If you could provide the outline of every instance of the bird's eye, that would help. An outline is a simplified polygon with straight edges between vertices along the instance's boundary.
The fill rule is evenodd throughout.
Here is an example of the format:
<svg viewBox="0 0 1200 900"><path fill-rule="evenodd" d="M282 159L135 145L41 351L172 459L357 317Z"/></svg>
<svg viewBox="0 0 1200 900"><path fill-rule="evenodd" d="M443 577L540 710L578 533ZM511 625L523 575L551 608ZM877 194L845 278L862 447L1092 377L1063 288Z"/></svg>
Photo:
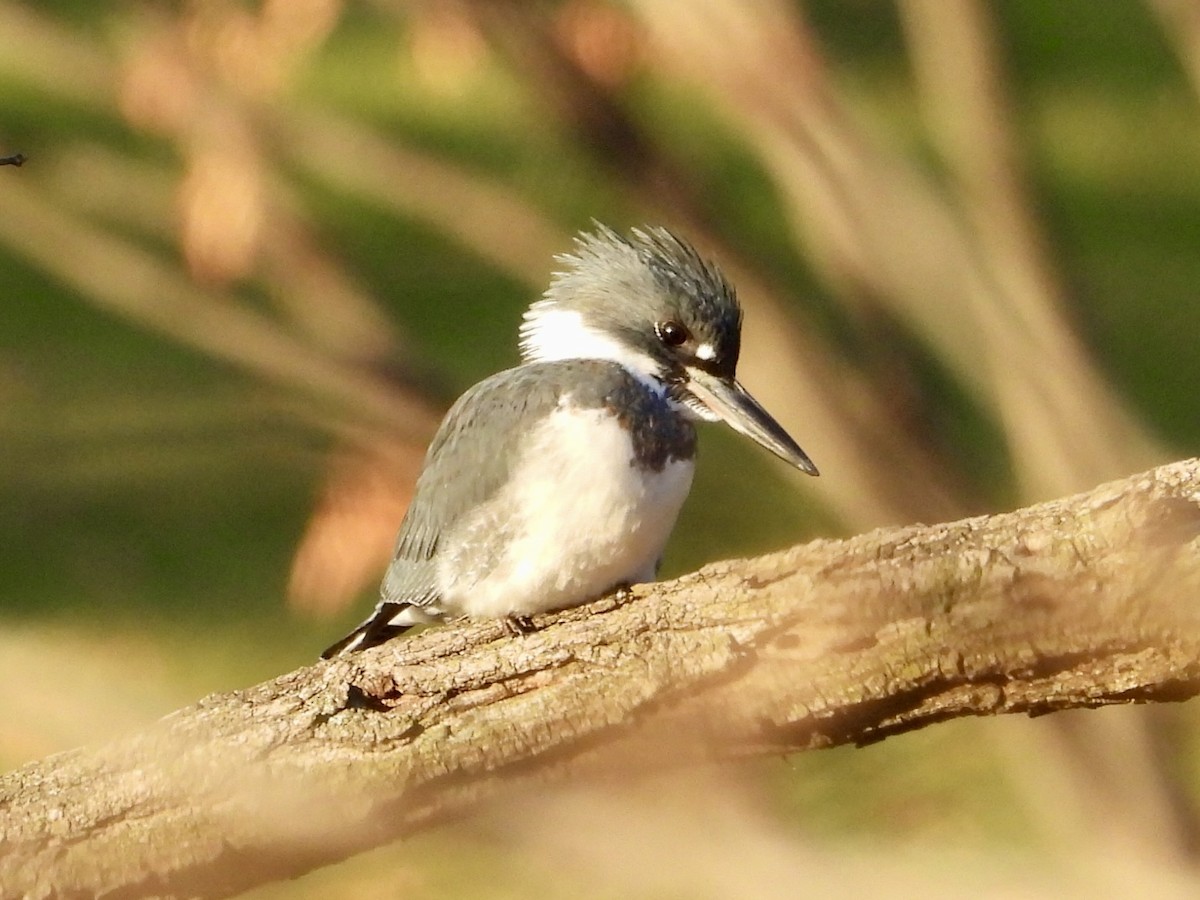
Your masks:
<svg viewBox="0 0 1200 900"><path fill-rule="evenodd" d="M687 328L678 322L673 321L669 321L664 323L660 323L656 328L658 336L663 343L668 346L680 346L689 340L691 336Z"/></svg>

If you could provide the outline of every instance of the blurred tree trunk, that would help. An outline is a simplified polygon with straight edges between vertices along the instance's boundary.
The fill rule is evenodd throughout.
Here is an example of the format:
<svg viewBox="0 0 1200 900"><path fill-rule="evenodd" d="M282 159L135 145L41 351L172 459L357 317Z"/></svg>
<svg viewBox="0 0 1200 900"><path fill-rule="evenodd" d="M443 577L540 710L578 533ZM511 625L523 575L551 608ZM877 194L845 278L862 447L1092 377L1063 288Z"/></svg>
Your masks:
<svg viewBox="0 0 1200 900"><path fill-rule="evenodd" d="M210 697L106 748L72 750L0 778L0 883L4 897L145 896L226 896L264 882L293 876L467 812L504 791L581 774L600 763L626 771L878 740L953 717L1017 712L1035 715L1071 708L1184 699L1200 693L1200 464L1200 459L1169 465L1080 495L1007 514L940 525L884 529L842 542L819 541L770 556L716 564L683 579L544 618L535 634L513 639L494 621L437 629L357 655L307 667L244 691Z"/></svg>

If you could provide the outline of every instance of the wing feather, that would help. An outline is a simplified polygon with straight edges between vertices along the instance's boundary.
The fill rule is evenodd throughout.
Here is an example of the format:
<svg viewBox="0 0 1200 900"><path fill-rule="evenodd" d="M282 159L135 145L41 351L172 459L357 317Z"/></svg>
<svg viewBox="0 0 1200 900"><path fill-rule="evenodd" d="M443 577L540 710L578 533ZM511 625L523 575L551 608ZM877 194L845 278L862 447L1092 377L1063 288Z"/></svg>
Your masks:
<svg viewBox="0 0 1200 900"><path fill-rule="evenodd" d="M562 393L564 377L579 363L557 363L525 365L498 373L473 386L451 407L428 449L411 504L400 529L392 562L381 589L385 601L427 607L437 601L435 558L442 538L465 514L494 497L508 479L531 425L554 410Z"/></svg>

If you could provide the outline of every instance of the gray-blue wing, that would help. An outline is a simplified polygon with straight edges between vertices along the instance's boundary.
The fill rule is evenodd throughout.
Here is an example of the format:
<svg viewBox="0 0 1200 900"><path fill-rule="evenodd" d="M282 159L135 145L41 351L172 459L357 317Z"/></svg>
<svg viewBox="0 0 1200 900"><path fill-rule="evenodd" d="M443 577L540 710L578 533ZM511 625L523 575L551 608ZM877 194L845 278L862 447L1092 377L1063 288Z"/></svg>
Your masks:
<svg viewBox="0 0 1200 900"><path fill-rule="evenodd" d="M598 360L568 360L525 365L498 373L469 389L449 410L430 446L409 508L401 526L394 555L381 587L382 598L369 618L322 654L323 659L377 645L421 622L435 620L442 614L437 577L437 557L442 540L464 516L492 499L504 487L531 431L555 409L568 390L575 404L589 408L630 408L650 396L631 374L615 363ZM503 535L491 535L492 542L503 542ZM479 547L482 556L495 548Z"/></svg>
<svg viewBox="0 0 1200 900"><path fill-rule="evenodd" d="M381 588L384 602L421 607L437 607L436 559L441 539L463 515L492 499L507 481L532 426L554 410L568 382L582 365L590 368L595 364L577 361L522 366L495 374L469 389L451 408L431 443L411 503L399 533L394 556Z"/></svg>

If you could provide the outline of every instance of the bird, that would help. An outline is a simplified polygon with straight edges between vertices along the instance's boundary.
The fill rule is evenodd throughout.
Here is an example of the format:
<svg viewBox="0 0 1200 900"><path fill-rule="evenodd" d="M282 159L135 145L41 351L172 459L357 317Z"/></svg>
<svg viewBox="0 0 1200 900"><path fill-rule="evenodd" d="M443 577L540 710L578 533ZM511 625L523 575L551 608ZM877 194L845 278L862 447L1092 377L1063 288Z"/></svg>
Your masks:
<svg viewBox="0 0 1200 900"><path fill-rule="evenodd" d="M743 314L731 282L689 243L660 225L633 228L626 236L596 222L593 230L577 235L573 251L561 255L546 292L528 307L519 329L520 365L491 375L467 390L451 407L430 443L381 588L381 598L369 618L321 654L326 659L381 644L412 627L464 616L502 619L512 632L529 632L532 615L575 606L656 578L665 546L693 480L698 421L723 421L802 472L816 476L819 471L799 445L736 380Z"/></svg>

